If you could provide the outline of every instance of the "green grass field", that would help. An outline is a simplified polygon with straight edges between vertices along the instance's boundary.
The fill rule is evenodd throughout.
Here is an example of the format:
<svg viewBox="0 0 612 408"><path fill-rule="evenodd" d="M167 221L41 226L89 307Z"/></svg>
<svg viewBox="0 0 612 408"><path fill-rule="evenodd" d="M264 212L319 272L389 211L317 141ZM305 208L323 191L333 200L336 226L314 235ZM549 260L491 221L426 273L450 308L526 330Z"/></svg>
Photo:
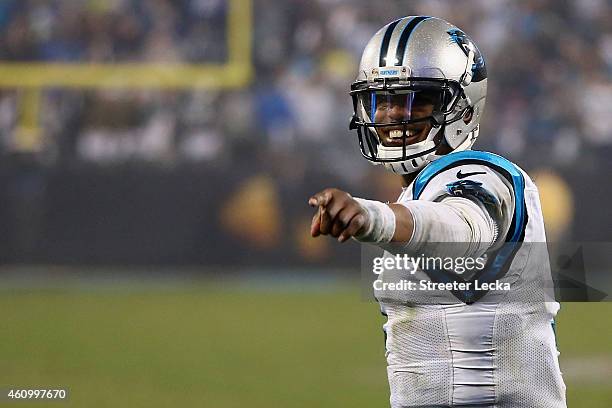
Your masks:
<svg viewBox="0 0 612 408"><path fill-rule="evenodd" d="M152 290L3 290L0 299L0 308L3 312L2 339L0 346L0 386L36 387L40 386L67 387L71 393L68 402L0 403L7 406L144 407L213 407L217 408L298 407L386 407L388 400L381 325L383 321L376 304L363 300L356 285L327 290L257 291L202 284L171 291ZM572 372L566 375L569 407L612 407L612 381L608 369L612 360L610 316L611 304L584 304L570 303L562 306L557 329L562 365L567 361Z"/></svg>

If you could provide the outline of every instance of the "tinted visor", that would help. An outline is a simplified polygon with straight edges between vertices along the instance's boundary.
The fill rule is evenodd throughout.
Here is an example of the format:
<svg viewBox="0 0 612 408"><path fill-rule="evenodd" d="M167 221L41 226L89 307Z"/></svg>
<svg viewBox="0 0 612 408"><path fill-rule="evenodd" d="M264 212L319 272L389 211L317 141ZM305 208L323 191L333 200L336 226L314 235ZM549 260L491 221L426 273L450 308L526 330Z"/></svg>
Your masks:
<svg viewBox="0 0 612 408"><path fill-rule="evenodd" d="M434 112L440 111L443 105L443 92L440 90L407 90L366 90L358 92L356 95L357 102L361 109L356 109L357 118L364 123L374 123L383 124L422 121L429 120Z"/></svg>

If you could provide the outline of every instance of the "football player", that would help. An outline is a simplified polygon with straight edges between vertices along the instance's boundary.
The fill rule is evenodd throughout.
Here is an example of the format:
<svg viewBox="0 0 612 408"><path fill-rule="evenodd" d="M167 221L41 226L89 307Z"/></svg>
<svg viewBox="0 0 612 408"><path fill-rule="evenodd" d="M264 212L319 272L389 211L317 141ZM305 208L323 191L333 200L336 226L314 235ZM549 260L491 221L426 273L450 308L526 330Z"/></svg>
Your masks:
<svg viewBox="0 0 612 408"><path fill-rule="evenodd" d="M537 188L525 172L500 155L470 149L478 137L487 91L487 73L484 59L476 45L462 30L439 18L423 16L412 16L399 19L383 27L371 38L362 55L357 79L351 86L354 114L350 125L356 132L362 154L368 160L402 176L404 189L396 203L389 204L355 197L332 187L321 191L309 198L309 204L317 209L311 224L311 236L329 235L343 242L351 238L387 249L393 243L407 253L429 255L484 256L486 267L470 276L448 269L422 269L410 274L395 270L383 271L378 280L391 282L401 278L434 282L503 282L513 287L507 292L468 289L447 291L452 301L436 302L432 296L419 297L416 291L374 290L385 316L386 352L392 407L466 407L565 408L565 387L559 368L553 320L559 308L554 299L546 301L534 295L539 284L550 279L547 254L535 256L526 243L545 243L544 225ZM436 243L461 243L453 248Z"/></svg>

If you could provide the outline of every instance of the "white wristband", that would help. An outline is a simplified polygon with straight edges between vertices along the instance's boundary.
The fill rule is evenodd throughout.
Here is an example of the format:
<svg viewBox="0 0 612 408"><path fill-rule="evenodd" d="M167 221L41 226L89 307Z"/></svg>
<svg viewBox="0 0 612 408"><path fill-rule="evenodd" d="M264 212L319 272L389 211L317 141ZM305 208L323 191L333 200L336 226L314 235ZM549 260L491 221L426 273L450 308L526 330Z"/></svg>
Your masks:
<svg viewBox="0 0 612 408"><path fill-rule="evenodd" d="M355 239L361 242L386 243L390 242L394 236L396 225L396 221L394 212L388 205L378 201L369 200L358 198L354 198L366 212L367 228L362 232L356 235Z"/></svg>

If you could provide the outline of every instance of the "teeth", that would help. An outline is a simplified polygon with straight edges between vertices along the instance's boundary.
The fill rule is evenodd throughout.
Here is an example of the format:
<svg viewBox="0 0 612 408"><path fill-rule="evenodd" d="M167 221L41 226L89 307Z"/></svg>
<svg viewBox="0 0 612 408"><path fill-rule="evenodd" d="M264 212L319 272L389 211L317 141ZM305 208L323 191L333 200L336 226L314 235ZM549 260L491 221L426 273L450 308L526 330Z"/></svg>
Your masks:
<svg viewBox="0 0 612 408"><path fill-rule="evenodd" d="M389 137L393 139L394 138L399 138L403 137L403 133L404 134L402 130L393 130L389 131ZM408 130L406 133L407 136L410 137L414 136L420 133L420 130Z"/></svg>

